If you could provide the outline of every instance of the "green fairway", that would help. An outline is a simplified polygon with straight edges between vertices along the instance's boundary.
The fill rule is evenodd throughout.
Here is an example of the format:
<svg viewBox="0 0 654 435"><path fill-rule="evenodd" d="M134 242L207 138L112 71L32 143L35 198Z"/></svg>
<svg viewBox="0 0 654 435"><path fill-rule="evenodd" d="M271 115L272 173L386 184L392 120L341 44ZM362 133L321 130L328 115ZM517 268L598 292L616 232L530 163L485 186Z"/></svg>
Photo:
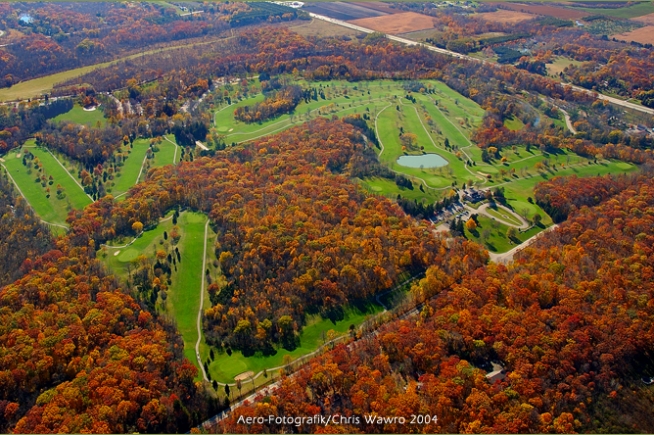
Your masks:
<svg viewBox="0 0 654 435"><path fill-rule="evenodd" d="M216 355L215 359L209 366L211 377L219 382L234 382L234 376L251 370L255 374L265 369L282 366L288 358L295 359L317 350L324 343L322 334L332 330L340 336L348 333L350 325L358 326L371 316L382 311L382 307L376 304L370 304L361 309L347 306L344 319L335 323L319 316L311 316L302 331L300 338L300 346L291 352L280 348L275 355L271 356L256 355L251 357L244 357L240 351L233 352L231 356L224 353Z"/></svg>
<svg viewBox="0 0 654 435"><path fill-rule="evenodd" d="M157 145L158 151L154 153L154 157L151 161L150 167L160 167L165 166L171 164L176 164L181 155L178 145L176 145L174 135L167 135L168 140L164 139L161 143Z"/></svg>
<svg viewBox="0 0 654 435"><path fill-rule="evenodd" d="M199 213L186 212L181 215L178 221L178 225L182 230L182 236L177 246L181 255L182 260L178 267L178 271L172 274L172 283L168 292L168 297L166 303L166 311L175 321L184 341L184 355L197 366L197 360L195 354L195 345L198 338L196 324L200 303L203 270L204 236L204 230L207 217ZM209 301L207 296L204 307L208 307Z"/></svg>
<svg viewBox="0 0 654 435"><path fill-rule="evenodd" d="M204 214L193 212L182 212L177 221L181 236L176 246L179 250L181 260L177 265L177 270L172 272L171 281L165 301L159 299L157 306L167 316L176 323L184 341L184 355L197 366L194 348L197 338L196 321L199 309L203 268L202 270L204 247L204 230L207 219ZM156 250L172 248L164 237L164 232L171 233L173 222L170 216L161 221L155 228L144 232L132 243L127 246L133 239L128 237L113 241L107 244L114 247L103 247L100 252L100 257L117 276L127 280L130 267L133 271L133 262L141 255L154 261ZM209 229L209 247L216 235ZM205 308L209 303L205 292Z"/></svg>
<svg viewBox="0 0 654 435"><path fill-rule="evenodd" d="M36 148L33 140L29 140L23 148L10 152L4 157L5 161L4 165L36 213L46 222L64 225L69 211L73 209L81 209L92 202L89 198L51 154L44 149ZM33 165L30 169L22 164L25 151L31 152L42 166L43 172L39 173ZM35 181L37 176L45 176L46 180L42 182ZM62 193L57 195L58 185L63 188ZM48 179L52 175L52 180Z"/></svg>
<svg viewBox="0 0 654 435"><path fill-rule="evenodd" d="M132 243L128 246L123 248L116 248L102 247L100 256L114 274L124 279L128 277L130 263L140 255L153 258L159 245L159 241L163 240L163 231L170 232L173 226L171 218L160 223L153 229L144 232ZM122 246L132 241L133 237L125 237L107 243L111 246Z"/></svg>
<svg viewBox="0 0 654 435"><path fill-rule="evenodd" d="M73 108L69 112L59 115L52 120L55 122L68 121L93 127L98 126L103 128L106 124L106 120L101 110L97 109L90 111L86 111L80 105L75 104Z"/></svg>
<svg viewBox="0 0 654 435"><path fill-rule="evenodd" d="M114 180L107 183L107 191L115 197L122 195L127 192L130 188L141 180L147 172L143 169L145 158L150 145L148 139L136 139L133 143L133 149L129 145L122 147L122 152L125 156L123 164L118 173L114 176Z"/></svg>

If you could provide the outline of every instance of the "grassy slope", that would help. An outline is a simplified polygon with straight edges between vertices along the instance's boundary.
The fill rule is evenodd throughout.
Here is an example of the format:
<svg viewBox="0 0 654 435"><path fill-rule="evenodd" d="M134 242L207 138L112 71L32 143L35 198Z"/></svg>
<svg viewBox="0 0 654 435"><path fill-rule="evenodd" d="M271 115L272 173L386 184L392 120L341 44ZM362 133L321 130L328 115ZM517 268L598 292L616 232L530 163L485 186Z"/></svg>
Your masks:
<svg viewBox="0 0 654 435"><path fill-rule="evenodd" d="M363 311L352 307L346 307L346 315L344 319L335 323L317 316L311 316L300 337L301 346L290 352L281 348L274 356L261 356L245 357L239 352L235 352L230 356L225 353L216 356L215 360L210 364L209 368L212 378L221 382L233 382L234 376L252 370L255 374L262 370L284 365L286 356L295 359L314 351L324 343L322 337L324 331L325 335L329 330L333 330L340 335L347 334L349 329L350 325L358 326L375 313L380 312L382 308L378 305L370 304Z"/></svg>
<svg viewBox="0 0 654 435"><path fill-rule="evenodd" d="M108 182L107 190L111 189L112 195L116 196L128 191L133 185L137 183L137 178L143 164L144 158L149 147L149 140L145 139L136 139L133 144L133 148L126 147L123 149L130 149L131 151L125 160L123 165L120 169L120 173L116 175L113 181L113 186Z"/></svg>
<svg viewBox="0 0 654 435"><path fill-rule="evenodd" d="M33 141L27 141L28 147L10 152L5 157L5 165L37 214L44 220L51 223L64 224L69 211L74 208L81 209L90 204L91 200L47 151L29 145L33 144ZM54 181L50 186L50 198L46 198L45 188L35 181L37 172L33 168L30 175L27 169L22 163L22 154L26 148L41 161L48 177L52 174ZM56 187L59 183L62 187L67 196L63 199L56 199ZM21 158L17 158L19 154Z"/></svg>
<svg viewBox="0 0 654 435"><path fill-rule="evenodd" d="M80 106L76 104L68 113L61 114L54 118L54 122L68 121L73 122L78 124L82 124L95 127L99 121L102 128L106 125L106 120L103 115L103 112L99 110L86 111Z"/></svg>
<svg viewBox="0 0 654 435"><path fill-rule="evenodd" d="M203 270L202 269L204 242L204 229L207 218L204 214L187 212L181 215L177 224L184 230L178 245L182 260L178 267L178 272L173 273L171 285L166 303L167 312L174 318L184 341L184 353L187 358L197 365L194 348L197 338L196 322L200 303L200 295Z"/></svg>
<svg viewBox="0 0 654 435"><path fill-rule="evenodd" d="M171 164L176 164L175 158L175 153L176 145L173 144L165 140L163 140L161 144L158 145L159 150L155 153L150 165L151 168L156 167L160 167L165 166ZM177 159L179 159L181 153L178 149L177 154ZM171 140L174 141L174 136L168 135Z"/></svg>

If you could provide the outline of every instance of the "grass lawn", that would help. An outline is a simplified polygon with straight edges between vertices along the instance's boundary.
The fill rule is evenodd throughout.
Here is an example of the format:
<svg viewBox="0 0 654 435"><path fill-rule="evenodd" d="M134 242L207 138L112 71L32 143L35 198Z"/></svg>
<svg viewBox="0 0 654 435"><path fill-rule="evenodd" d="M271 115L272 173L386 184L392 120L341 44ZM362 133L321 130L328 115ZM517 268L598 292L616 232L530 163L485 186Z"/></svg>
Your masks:
<svg viewBox="0 0 654 435"><path fill-rule="evenodd" d="M434 202L443 196L439 193L427 188L424 193L419 189L419 185L415 185L413 190L399 186L392 180L378 177L374 177L360 180L360 184L369 192L374 194L386 196L391 199L396 199L398 195L400 195L405 198L420 201Z"/></svg>
<svg viewBox="0 0 654 435"><path fill-rule="evenodd" d="M54 122L68 121L93 127L96 127L100 122L100 127L104 127L106 124L106 120L102 111L97 109L92 111L86 111L79 105L75 104L73 108L68 112L61 114L54 118Z"/></svg>
<svg viewBox="0 0 654 435"><path fill-rule="evenodd" d="M171 164L176 164L178 160L181 155L181 151L179 150L177 145L168 141L164 139L161 144L158 145L159 150L154 155L153 159L151 160L150 167L162 167ZM171 141L175 142L174 135L166 135Z"/></svg>
<svg viewBox="0 0 654 435"><path fill-rule="evenodd" d="M327 319L323 319L319 316L310 316L306 325L303 329L300 338L300 346L290 352L284 349L279 349L275 355L271 356L256 355L251 357L244 357L241 352L233 352L231 356L225 353L217 355L215 359L209 366L212 378L221 382L233 382L235 376L248 371L252 371L256 374L262 370L283 365L288 358L295 359L314 351L323 344L323 334L332 329L339 335L343 335L348 333L350 325L358 326L371 316L382 311L382 307L376 304L369 304L361 309L351 306L346 308L345 318L335 323Z"/></svg>
<svg viewBox="0 0 654 435"><path fill-rule="evenodd" d="M524 232L518 232L517 239L512 244L506 237L507 226L486 216L479 215L479 227L475 233L471 233L466 229L467 237L485 246L489 251L498 253L505 252L516 246L517 241L524 241L553 224L551 218L535 203L529 202L529 198L533 198L533 192L536 184L554 177L576 175L580 177L624 173L635 171L638 167L628 163L617 161L604 161L588 164L587 160L573 154L569 164L565 168L559 165L555 168L545 169L538 171L531 169L526 177L514 178L510 181L502 184L507 203L514 212L526 219L531 220L537 213L541 216L542 227L533 227ZM488 213L506 221L518 225L518 220L514 217L508 219L502 210L497 211L487 208ZM482 230L488 229L489 233L482 243Z"/></svg>
<svg viewBox="0 0 654 435"><path fill-rule="evenodd" d="M149 148L149 139L136 139L133 143L133 149L128 145L122 148L123 154L128 153L119 172L115 175L113 180L107 183L107 191L115 197L126 192L139 181L139 174L141 174L141 179L146 173L145 169L141 172L146 154Z"/></svg>
<svg viewBox="0 0 654 435"><path fill-rule="evenodd" d="M495 208L489 207L485 209L485 212L495 217L496 218L508 223L515 224L513 225L519 226L522 224L520 220L510 212L504 209L500 208Z"/></svg>
<svg viewBox="0 0 654 435"><path fill-rule="evenodd" d="M511 117L504 120L504 125L510 130L516 131L521 129L524 128L524 123L518 118L514 116Z"/></svg>
<svg viewBox="0 0 654 435"><path fill-rule="evenodd" d="M90 199L59 164L51 154L44 150L33 146L33 140L28 140L24 148L13 150L5 156L5 166L36 213L47 222L64 225L69 211L73 209L81 209L92 202ZM41 163L44 169L44 173L47 178L53 176L53 182L43 187L41 183L35 181L38 172L33 168L29 169L21 162L25 151L32 153ZM57 198L57 185L62 185L65 196L61 199ZM50 189L50 198L47 197L46 187Z"/></svg>
<svg viewBox="0 0 654 435"><path fill-rule="evenodd" d="M557 57L552 63L546 64L547 73L552 76L557 76L567 67L571 65L578 66L582 64L583 62L568 58L564 57Z"/></svg>

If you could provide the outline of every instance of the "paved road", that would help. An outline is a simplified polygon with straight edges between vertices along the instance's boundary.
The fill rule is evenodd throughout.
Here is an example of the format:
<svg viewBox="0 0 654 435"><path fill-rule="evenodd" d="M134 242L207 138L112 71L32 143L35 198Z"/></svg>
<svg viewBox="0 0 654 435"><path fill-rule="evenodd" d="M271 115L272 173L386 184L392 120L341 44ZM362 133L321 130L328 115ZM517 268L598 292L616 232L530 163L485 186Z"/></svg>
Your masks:
<svg viewBox="0 0 654 435"><path fill-rule="evenodd" d="M204 247L203 260L201 272L202 276L202 282L200 290L200 304L197 317L197 329L198 337L195 346L196 355L198 364L200 366L204 381L209 382L209 380L200 356L199 348L202 338L201 322L202 318L203 305L205 286L206 278L206 274L205 272L206 268L207 246L209 220L208 218L205 225L204 240Z"/></svg>
<svg viewBox="0 0 654 435"><path fill-rule="evenodd" d="M468 204L464 205L465 209L469 211L472 214L481 214L508 226L514 227L518 229L525 229L529 227L529 223L521 216L518 215L509 209L499 204L494 205L500 214L503 212L517 219L521 222L520 225L515 225L515 224L491 214L485 210L492 206L488 203L480 205L478 209L475 209L467 205Z"/></svg>
<svg viewBox="0 0 654 435"><path fill-rule="evenodd" d="M391 35L387 35L388 39L410 46L421 46L431 51L462 59L478 62L490 65L495 65L494 63L472 57L444 49L418 42L402 37ZM592 95L596 98L608 101L613 104L654 115L654 109L646 107L601 94L578 86L562 82L560 86L569 87L577 91ZM373 33L375 30L367 28L343 21L312 13L308 14L313 18L323 20L337 25L355 30L365 33Z"/></svg>
<svg viewBox="0 0 654 435"><path fill-rule="evenodd" d="M514 259L515 254L519 252L527 247L533 243L542 235L555 229L560 225L556 224L548 228L525 241L521 244L506 252L498 254L489 252L489 256L491 261L498 263L507 264Z"/></svg>

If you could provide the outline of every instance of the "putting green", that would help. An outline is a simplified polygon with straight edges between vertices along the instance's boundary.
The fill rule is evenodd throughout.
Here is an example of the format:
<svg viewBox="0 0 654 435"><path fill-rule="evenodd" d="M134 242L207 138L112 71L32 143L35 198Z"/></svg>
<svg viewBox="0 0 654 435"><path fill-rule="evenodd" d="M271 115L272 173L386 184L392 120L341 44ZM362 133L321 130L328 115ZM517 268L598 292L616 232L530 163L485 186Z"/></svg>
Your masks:
<svg viewBox="0 0 654 435"><path fill-rule="evenodd" d="M129 248L125 250L120 254L119 253L118 260L121 262L127 263L137 258L140 253L137 249L133 248Z"/></svg>
<svg viewBox="0 0 654 435"><path fill-rule="evenodd" d="M225 126L221 126L223 127L218 127L216 130L220 133L225 133L229 131L229 127Z"/></svg>
<svg viewBox="0 0 654 435"><path fill-rule="evenodd" d="M629 164L631 163L621 162L617 162L616 165L618 168L628 170L628 169L632 169L633 165Z"/></svg>

